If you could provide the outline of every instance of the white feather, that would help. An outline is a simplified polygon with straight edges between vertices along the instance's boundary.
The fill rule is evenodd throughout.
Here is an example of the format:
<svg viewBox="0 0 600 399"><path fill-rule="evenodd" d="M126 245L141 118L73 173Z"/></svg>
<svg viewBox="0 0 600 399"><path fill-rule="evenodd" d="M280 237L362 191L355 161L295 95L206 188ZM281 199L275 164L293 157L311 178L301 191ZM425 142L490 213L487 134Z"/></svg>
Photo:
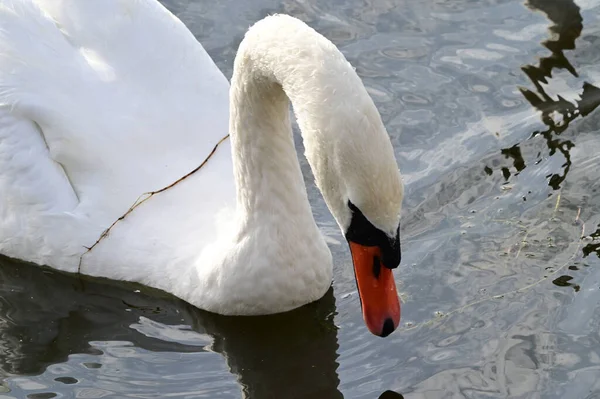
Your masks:
<svg viewBox="0 0 600 399"><path fill-rule="evenodd" d="M349 222L348 199L352 199L376 226L391 233L398 224L402 187L391 145L377 112L358 77L335 46L301 22L288 16L268 17L249 30L236 60L230 103L228 82L187 28L155 0L0 0L0 254L76 273L81 255L141 194L167 186L199 165L222 137L231 131L233 148L227 139L201 170L179 184L144 203L111 230L109 235L82 258L81 273L138 282L168 291L204 309L227 314L260 314L286 311L322 297L333 278L331 256L311 213L292 141L287 98L292 100L304 137L308 157L324 197L343 230Z"/></svg>

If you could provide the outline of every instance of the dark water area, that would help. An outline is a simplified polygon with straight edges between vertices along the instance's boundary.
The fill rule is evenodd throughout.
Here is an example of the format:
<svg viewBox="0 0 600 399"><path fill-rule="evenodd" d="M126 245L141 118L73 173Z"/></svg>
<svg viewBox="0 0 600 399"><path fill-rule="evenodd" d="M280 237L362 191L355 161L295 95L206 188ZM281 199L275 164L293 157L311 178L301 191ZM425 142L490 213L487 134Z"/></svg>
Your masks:
<svg viewBox="0 0 600 399"><path fill-rule="evenodd" d="M600 0L441 0L403 1L373 0L221 1L165 0L164 4L187 24L228 77L238 44L249 24L273 12L285 12L304 20L335 43L356 68L377 105L390 134L406 184L402 229L403 260L396 274L403 301L401 329L384 340L369 334L362 321L348 250L301 157L314 214L330 245L335 261L334 286L322 300L292 312L268 317L230 318L201 311L163 293L135 285L71 276L5 259L0 259L0 399L13 398L402 398L411 399L468 398L600 398L600 181Z"/></svg>

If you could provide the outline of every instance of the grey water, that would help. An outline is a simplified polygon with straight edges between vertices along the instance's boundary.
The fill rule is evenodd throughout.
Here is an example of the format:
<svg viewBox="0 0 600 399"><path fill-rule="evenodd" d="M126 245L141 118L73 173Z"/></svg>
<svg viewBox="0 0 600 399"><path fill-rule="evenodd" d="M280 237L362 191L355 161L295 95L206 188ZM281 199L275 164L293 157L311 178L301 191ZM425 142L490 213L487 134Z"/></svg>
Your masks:
<svg viewBox="0 0 600 399"><path fill-rule="evenodd" d="M335 43L355 67L379 109L391 137L406 184L402 229L403 260L396 274L403 303L401 329L385 339L372 336L363 324L347 247L313 183L298 140L298 150L316 220L328 239L335 261L333 287L322 300L287 314L252 318L234 318L208 314L160 292L130 284L71 276L5 259L0 260L0 398L380 398L600 398L600 179L600 0L281 0L164 0L164 4L185 22L229 78L237 46L249 25L268 14L284 12L304 20Z"/></svg>

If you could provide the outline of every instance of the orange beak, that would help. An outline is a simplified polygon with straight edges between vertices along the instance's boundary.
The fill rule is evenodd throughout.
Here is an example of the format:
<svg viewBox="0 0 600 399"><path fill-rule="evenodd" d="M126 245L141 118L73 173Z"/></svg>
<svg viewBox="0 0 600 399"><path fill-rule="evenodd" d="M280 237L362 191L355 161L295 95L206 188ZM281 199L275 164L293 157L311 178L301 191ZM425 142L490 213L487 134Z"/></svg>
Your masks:
<svg viewBox="0 0 600 399"><path fill-rule="evenodd" d="M374 334L385 338L398 327L400 319L400 304L392 271L384 266L381 262L381 249L376 246L365 246L349 241L353 261L356 280L362 307L363 318L369 330Z"/></svg>

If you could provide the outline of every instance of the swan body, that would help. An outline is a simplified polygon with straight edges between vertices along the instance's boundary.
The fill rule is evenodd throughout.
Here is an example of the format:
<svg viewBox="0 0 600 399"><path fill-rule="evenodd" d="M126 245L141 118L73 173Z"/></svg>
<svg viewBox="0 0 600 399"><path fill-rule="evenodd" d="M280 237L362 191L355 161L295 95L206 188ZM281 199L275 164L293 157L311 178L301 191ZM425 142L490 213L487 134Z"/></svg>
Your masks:
<svg viewBox="0 0 600 399"><path fill-rule="evenodd" d="M268 17L249 30L237 54L231 86L196 39L182 23L155 0L105 0L73 2L66 0L0 0L0 254L63 270L140 283L167 291L201 308L224 314L266 314L287 311L322 297L332 280L332 257L313 218L293 144L289 110L290 99L305 141L306 155L325 199L344 234L370 241L362 226L397 242L403 188L391 145L374 105L355 72L333 44L300 21L284 15ZM198 172L145 202L123 219L90 251L85 250L143 194L169 185L199 165L228 132L232 136L222 142ZM381 249L384 266L396 267L387 261L392 250Z"/></svg>

